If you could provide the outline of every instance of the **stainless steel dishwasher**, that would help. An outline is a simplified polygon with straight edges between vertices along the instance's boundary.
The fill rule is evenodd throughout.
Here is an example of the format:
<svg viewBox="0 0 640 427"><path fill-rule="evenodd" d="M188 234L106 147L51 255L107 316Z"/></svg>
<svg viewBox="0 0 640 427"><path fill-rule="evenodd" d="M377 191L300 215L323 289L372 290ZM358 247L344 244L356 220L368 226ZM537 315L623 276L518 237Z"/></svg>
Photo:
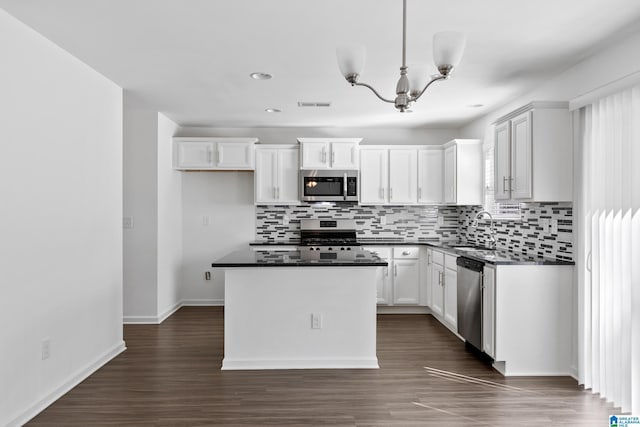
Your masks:
<svg viewBox="0 0 640 427"><path fill-rule="evenodd" d="M482 350L482 293L483 271L484 263L480 261L461 256L457 258L457 302L458 332L466 341L478 350Z"/></svg>

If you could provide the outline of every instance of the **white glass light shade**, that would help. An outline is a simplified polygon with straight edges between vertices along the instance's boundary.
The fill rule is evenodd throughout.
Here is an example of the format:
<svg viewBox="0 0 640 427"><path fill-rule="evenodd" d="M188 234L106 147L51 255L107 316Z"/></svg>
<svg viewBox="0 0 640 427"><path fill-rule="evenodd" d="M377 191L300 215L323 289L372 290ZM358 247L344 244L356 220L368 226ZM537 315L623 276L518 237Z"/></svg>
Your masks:
<svg viewBox="0 0 640 427"><path fill-rule="evenodd" d="M466 38L463 33L450 31L436 33L433 38L433 55L434 61L437 67L449 65L456 68L462 57L466 43Z"/></svg>
<svg viewBox="0 0 640 427"><path fill-rule="evenodd" d="M344 77L355 74L360 75L364 67L366 52L364 46L344 46L336 49L337 60L340 70Z"/></svg>

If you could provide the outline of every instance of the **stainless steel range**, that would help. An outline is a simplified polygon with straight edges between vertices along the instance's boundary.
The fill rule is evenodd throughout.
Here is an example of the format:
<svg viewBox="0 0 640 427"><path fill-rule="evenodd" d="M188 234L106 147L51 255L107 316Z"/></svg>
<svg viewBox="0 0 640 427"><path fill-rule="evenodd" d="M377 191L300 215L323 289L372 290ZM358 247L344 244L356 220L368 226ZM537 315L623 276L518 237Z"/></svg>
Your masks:
<svg viewBox="0 0 640 427"><path fill-rule="evenodd" d="M355 221L346 219L301 219L301 245L300 249L301 255L307 259L355 259L357 253L361 251L360 245L357 241L356 232Z"/></svg>

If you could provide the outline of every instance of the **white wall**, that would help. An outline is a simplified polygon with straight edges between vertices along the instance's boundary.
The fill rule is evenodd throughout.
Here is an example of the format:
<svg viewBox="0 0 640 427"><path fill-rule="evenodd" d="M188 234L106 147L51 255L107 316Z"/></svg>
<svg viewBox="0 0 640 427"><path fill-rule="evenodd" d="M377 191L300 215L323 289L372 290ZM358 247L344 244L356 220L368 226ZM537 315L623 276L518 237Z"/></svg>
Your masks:
<svg viewBox="0 0 640 427"><path fill-rule="evenodd" d="M441 145L455 138L461 138L458 129L383 128L257 128L225 128L195 127L182 127L177 136L219 136L258 137L261 144L296 144L298 137L363 137L362 145L409 144Z"/></svg>
<svg viewBox="0 0 640 427"><path fill-rule="evenodd" d="M255 239L255 208L253 202L254 172L183 172L182 202L183 214L183 257L182 296L185 304L222 304L224 296L223 271L210 269L212 261L223 256L232 251L244 248ZM207 271L212 271L212 281L206 281L203 274ZM204 225L203 217L210 217L210 225Z"/></svg>
<svg viewBox="0 0 640 427"><path fill-rule="evenodd" d="M122 321L122 92L120 88L0 9L0 133L0 344L0 425L18 425L22 424L123 349ZM50 339L50 358L41 361L43 339Z"/></svg>
<svg viewBox="0 0 640 427"><path fill-rule="evenodd" d="M157 198L158 202L157 237L158 248L157 259L157 314L161 320L178 306L180 299L179 287L181 281L182 257L182 173L172 169L172 158L173 136L178 126L162 114L158 114L157 165Z"/></svg>
<svg viewBox="0 0 640 427"><path fill-rule="evenodd" d="M483 135L486 128L498 118L532 101L568 101L629 75L640 71L640 55L638 55L638 46L640 46L640 32L631 33L626 39L619 40L595 53L581 62L551 78L544 84L503 106L460 129L462 138L474 138Z"/></svg>
<svg viewBox="0 0 640 427"><path fill-rule="evenodd" d="M157 315L157 296L158 200L158 113L149 108L133 93L124 91L124 174L124 206L123 215L133 217L133 229L124 229L124 316L126 322L154 322Z"/></svg>

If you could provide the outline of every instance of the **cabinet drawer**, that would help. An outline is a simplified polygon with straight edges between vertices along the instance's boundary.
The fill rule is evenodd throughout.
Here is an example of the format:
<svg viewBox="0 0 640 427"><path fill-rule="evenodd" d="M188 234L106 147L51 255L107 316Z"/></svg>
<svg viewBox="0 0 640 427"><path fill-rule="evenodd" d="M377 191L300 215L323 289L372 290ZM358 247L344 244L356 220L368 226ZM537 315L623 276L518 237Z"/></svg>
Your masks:
<svg viewBox="0 0 640 427"><path fill-rule="evenodd" d="M391 258L391 248L389 247L376 247L364 246L363 249L367 250L373 253L379 257L384 260L387 260Z"/></svg>
<svg viewBox="0 0 640 427"><path fill-rule="evenodd" d="M419 247L393 247L393 259L415 259L419 258Z"/></svg>
<svg viewBox="0 0 640 427"><path fill-rule="evenodd" d="M442 252L434 250L432 253L432 263L434 263L443 266L444 264L444 255Z"/></svg>
<svg viewBox="0 0 640 427"><path fill-rule="evenodd" d="M457 270L456 259L457 261L457 256L448 254L445 254L444 259L445 268L448 268L453 270Z"/></svg>

